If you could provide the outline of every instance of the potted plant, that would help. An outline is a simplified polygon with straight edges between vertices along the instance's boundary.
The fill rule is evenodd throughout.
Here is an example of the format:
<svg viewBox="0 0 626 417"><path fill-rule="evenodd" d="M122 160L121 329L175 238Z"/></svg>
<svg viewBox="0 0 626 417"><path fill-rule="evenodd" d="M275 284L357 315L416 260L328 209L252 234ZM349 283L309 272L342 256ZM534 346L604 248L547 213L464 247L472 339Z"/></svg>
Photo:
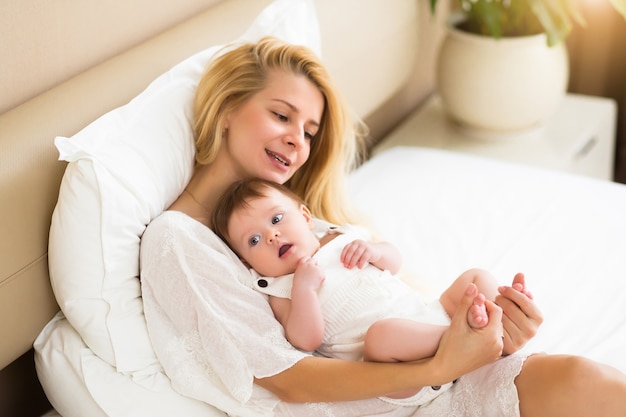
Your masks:
<svg viewBox="0 0 626 417"><path fill-rule="evenodd" d="M457 8L448 21L448 31L440 50L437 69L438 89L444 107L451 117L467 130L478 131L482 137L488 132L493 135L507 135L536 126L552 114L565 94L569 77L569 64L565 41L574 24L585 25L584 18L576 0L458 0ZM626 18L626 0L609 0L618 11ZM438 0L430 0L431 12L435 12Z"/></svg>

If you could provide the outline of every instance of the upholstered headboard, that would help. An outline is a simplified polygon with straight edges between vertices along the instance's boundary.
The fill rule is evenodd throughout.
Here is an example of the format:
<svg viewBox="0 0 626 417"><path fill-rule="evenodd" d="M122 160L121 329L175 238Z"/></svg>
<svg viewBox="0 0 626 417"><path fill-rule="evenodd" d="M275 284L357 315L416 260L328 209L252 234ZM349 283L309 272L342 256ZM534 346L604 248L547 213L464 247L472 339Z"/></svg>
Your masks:
<svg viewBox="0 0 626 417"><path fill-rule="evenodd" d="M30 349L36 336L58 309L50 286L47 267L47 250L49 226L65 164L59 161L53 142L55 136L70 136L106 112L129 101L159 75L186 57L211 45L228 42L240 35L269 0L193 0L157 5L147 0L94 2L75 0L50 3L23 0L0 3L0 35L4 41L0 47L0 204L0 370ZM434 56L440 39L443 13L436 20L431 17L427 2L412 0L315 0L321 27L323 59L356 112L369 124L373 142L390 130L431 92L434 84ZM7 382L0 378L0 401Z"/></svg>

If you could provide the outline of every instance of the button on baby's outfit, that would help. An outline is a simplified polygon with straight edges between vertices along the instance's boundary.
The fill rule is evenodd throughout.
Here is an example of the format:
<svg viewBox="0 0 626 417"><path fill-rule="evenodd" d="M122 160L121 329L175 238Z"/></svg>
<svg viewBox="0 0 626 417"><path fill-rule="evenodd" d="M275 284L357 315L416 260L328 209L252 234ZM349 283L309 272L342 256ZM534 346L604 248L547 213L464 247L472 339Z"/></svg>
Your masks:
<svg viewBox="0 0 626 417"><path fill-rule="evenodd" d="M257 281L257 285L262 288L266 288L268 285L268 281L264 279L260 279Z"/></svg>
<svg viewBox="0 0 626 417"><path fill-rule="evenodd" d="M429 403L446 391L454 384L452 383L446 383L448 384L425 387L412 396L405 398L394 399L387 397L378 397L382 400L400 406L421 406Z"/></svg>

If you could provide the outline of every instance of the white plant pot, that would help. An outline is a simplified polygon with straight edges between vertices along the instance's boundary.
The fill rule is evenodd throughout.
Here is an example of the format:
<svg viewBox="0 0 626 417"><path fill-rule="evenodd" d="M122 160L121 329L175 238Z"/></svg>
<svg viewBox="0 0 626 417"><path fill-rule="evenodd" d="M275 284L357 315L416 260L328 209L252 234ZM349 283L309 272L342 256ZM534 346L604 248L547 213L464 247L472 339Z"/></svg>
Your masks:
<svg viewBox="0 0 626 417"><path fill-rule="evenodd" d="M437 68L438 91L445 109L452 118L468 130L491 136L505 136L538 126L555 111L566 92L569 75L569 63L566 47L562 44L548 48L544 34L530 36L495 39L462 31L455 27L460 18L457 14L451 18L448 24L448 31L440 49Z"/></svg>

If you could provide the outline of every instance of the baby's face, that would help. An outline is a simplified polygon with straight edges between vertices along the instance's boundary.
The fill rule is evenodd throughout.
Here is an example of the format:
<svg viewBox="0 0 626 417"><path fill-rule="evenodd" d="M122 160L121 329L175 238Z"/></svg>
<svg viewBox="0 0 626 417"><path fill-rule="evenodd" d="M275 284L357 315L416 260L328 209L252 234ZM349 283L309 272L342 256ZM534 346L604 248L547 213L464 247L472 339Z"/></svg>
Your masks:
<svg viewBox="0 0 626 417"><path fill-rule="evenodd" d="M319 241L312 232L313 226L312 218L309 210L278 191L273 189L267 189L266 196L248 201L249 207L240 208L235 211L231 217L228 224L229 243L246 262L262 276L280 276L294 272L301 258L311 256L319 249Z"/></svg>

